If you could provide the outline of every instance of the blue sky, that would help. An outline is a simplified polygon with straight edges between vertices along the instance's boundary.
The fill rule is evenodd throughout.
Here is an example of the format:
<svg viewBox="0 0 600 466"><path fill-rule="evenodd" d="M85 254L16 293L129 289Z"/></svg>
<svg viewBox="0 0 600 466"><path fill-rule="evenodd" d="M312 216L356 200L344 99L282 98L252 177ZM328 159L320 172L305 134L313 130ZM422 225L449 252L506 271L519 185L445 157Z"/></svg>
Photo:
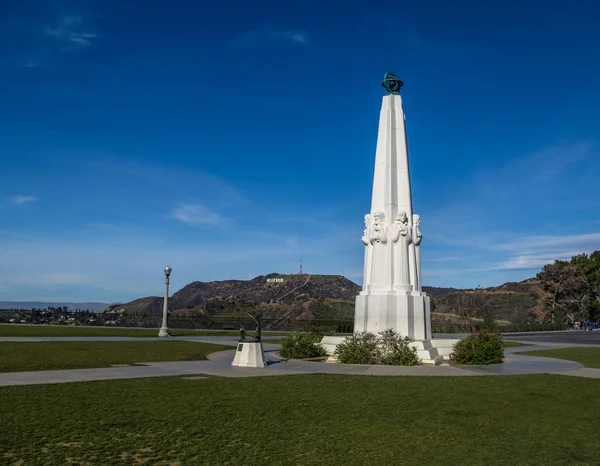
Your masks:
<svg viewBox="0 0 600 466"><path fill-rule="evenodd" d="M600 116L599 3L594 1L444 2L266 2L150 1L94 1L12 0L0 5L0 300L98 300L112 302L163 292L163 265L171 264L173 292L193 280L245 279L272 272L294 273L302 256L308 273L342 274L362 284L362 218L369 208L383 73L394 70L403 80L415 212L422 215L424 280L426 285L464 287L489 286L533 276L545 262L600 248Z"/></svg>

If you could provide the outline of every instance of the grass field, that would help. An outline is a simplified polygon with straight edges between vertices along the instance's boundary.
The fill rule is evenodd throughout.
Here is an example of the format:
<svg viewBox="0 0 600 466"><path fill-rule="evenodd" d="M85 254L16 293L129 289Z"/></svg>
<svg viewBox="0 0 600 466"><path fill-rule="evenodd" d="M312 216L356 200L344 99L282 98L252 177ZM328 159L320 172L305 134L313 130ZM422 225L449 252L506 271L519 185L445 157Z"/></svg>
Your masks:
<svg viewBox="0 0 600 466"><path fill-rule="evenodd" d="M17 464L179 464L335 464L354 465L377 464L428 465L536 465L597 464L600 457L600 443L596 442L600 404L600 380L547 375L480 377L386 377L318 375L234 379L213 377L202 380L189 380L179 377L0 388L2 419L0 426L0 463ZM573 393L585 402L585 409L573 409Z"/></svg>
<svg viewBox="0 0 600 466"><path fill-rule="evenodd" d="M109 336L132 337L157 337L159 329L121 328L65 326L29 325L7 324L0 324L0 336L13 337L52 337L75 336ZM191 330L171 330L172 336L240 336L239 331L227 331ZM281 335L281 332L263 332L263 335L270 335L272 336Z"/></svg>
<svg viewBox="0 0 600 466"><path fill-rule="evenodd" d="M577 362L582 364L586 367L593 368L600 368L600 347L574 347L572 348L567 348L543 350L539 350L515 353L530 356L534 356L547 357L568 360Z"/></svg>
<svg viewBox="0 0 600 466"><path fill-rule="evenodd" d="M33 343L19 342L0 342L0 372L28 371L58 369L94 368L107 367L113 364L133 364L139 362L179 361L188 360L205 360L208 353L232 348L227 346L196 342L174 341L157 341L95 342L37 342Z"/></svg>

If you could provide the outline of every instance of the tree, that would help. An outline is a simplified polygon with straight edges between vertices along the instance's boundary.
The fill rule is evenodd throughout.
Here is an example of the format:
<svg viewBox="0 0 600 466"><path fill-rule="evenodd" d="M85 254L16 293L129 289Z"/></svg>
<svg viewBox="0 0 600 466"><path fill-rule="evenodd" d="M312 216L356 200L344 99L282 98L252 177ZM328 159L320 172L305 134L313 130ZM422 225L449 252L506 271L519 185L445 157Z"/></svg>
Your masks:
<svg viewBox="0 0 600 466"><path fill-rule="evenodd" d="M592 252L589 257L585 254L581 254L572 258L572 262L580 271L586 279L588 287L588 294L584 303L586 310L587 317L595 321L600 319L600 251L599 250Z"/></svg>
<svg viewBox="0 0 600 466"><path fill-rule="evenodd" d="M459 325L461 333L474 333L477 329L475 318L487 315L487 298L484 290L479 287L474 290L465 290L457 293L456 298L455 311L459 318Z"/></svg>
<svg viewBox="0 0 600 466"><path fill-rule="evenodd" d="M537 299L537 304L531 309L531 313L537 320L542 322L547 321L555 323L565 320L572 321L576 319L597 318L597 313L596 309L600 309L600 251L596 251L591 255L582 254L574 257L569 261L557 260L552 264L545 265L537 275L540 283L531 288L531 292Z"/></svg>

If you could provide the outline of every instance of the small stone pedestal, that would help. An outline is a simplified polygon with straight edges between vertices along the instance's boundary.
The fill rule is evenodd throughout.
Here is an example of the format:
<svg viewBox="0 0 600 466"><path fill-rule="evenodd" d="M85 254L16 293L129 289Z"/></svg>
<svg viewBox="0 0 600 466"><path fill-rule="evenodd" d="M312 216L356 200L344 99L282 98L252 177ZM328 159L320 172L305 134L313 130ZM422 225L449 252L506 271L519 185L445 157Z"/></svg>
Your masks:
<svg viewBox="0 0 600 466"><path fill-rule="evenodd" d="M266 367L266 365L262 343L260 340L238 340L238 344L232 364L232 366L239 367L246 367L261 368Z"/></svg>

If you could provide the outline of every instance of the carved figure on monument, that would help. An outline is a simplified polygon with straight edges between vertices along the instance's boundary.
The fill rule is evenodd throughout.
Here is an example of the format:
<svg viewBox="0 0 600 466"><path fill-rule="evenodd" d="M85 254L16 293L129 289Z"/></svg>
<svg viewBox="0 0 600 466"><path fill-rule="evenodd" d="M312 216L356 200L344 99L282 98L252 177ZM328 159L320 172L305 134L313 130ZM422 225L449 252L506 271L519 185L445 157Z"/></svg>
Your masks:
<svg viewBox="0 0 600 466"><path fill-rule="evenodd" d="M414 213L413 218L413 233L412 233L415 255L415 267L414 278L415 290L420 291L422 290L421 263L420 246L422 239L422 234L419 228L420 224L420 215Z"/></svg>
<svg viewBox="0 0 600 466"><path fill-rule="evenodd" d="M378 211L373 214L374 221L373 226L373 231L370 240L371 244L377 243L381 243L383 244L387 243L387 224L385 220L385 215L382 211Z"/></svg>
<svg viewBox="0 0 600 466"><path fill-rule="evenodd" d="M370 263L367 270L369 279L373 287L391 287L391 271L379 264L387 263L391 245L388 245L388 226L386 221L384 212L380 211L374 211L371 217L372 220L370 242L372 246L367 247L367 257Z"/></svg>
<svg viewBox="0 0 600 466"><path fill-rule="evenodd" d="M412 241L412 235L409 227L407 213L404 211L400 211L397 216L394 226L393 242L397 243L396 248L397 253L396 255L399 273L398 276L398 285L406 285L410 284L409 265L409 246Z"/></svg>
<svg viewBox="0 0 600 466"><path fill-rule="evenodd" d="M368 247L370 234L370 217L372 217L368 214L367 213L364 217L365 228L361 239L364 245Z"/></svg>
<svg viewBox="0 0 600 466"><path fill-rule="evenodd" d="M370 247L370 239L372 234L371 229L371 215L367 213L364 217L365 228L361 240L365 246L364 270L363 273L363 291L365 291L369 282L370 284L370 271L371 271L370 267L372 252L373 247Z"/></svg>

